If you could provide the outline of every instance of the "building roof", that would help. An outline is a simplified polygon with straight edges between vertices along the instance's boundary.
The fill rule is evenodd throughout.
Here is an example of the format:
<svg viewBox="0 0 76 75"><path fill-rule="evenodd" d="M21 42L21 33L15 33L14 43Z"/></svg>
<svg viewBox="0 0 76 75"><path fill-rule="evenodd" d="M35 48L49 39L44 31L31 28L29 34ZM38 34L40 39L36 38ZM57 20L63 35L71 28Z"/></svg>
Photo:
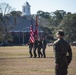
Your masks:
<svg viewBox="0 0 76 75"><path fill-rule="evenodd" d="M10 27L12 28L8 31L11 32L29 32L30 30L30 25L32 24L33 25L33 29L35 29L36 22L35 21L32 17L31 19L31 16L24 16L16 17L14 21L14 17L13 16L9 16L8 19L7 21L6 19L6 23L8 27ZM43 32L43 31L38 25L38 30L39 32ZM7 19L5 17L2 18ZM4 24L4 23L3 22L3 24Z"/></svg>

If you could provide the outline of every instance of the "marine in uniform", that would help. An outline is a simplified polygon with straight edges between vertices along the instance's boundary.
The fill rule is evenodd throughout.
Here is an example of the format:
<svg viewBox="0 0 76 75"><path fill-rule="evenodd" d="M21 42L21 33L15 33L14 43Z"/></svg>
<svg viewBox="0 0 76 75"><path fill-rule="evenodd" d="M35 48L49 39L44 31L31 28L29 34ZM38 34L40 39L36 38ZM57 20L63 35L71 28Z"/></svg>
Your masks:
<svg viewBox="0 0 76 75"><path fill-rule="evenodd" d="M38 58L42 57L43 55L41 51L42 45L42 40L40 39L38 39Z"/></svg>
<svg viewBox="0 0 76 75"><path fill-rule="evenodd" d="M33 42L30 42L29 40L28 44L29 46L29 50L30 58L34 57L33 56L32 52L33 48Z"/></svg>
<svg viewBox="0 0 76 75"><path fill-rule="evenodd" d="M43 51L42 49L43 55L43 57L46 58L46 53L45 52L47 43L46 42L45 38L44 37L42 41L42 45Z"/></svg>
<svg viewBox="0 0 76 75"><path fill-rule="evenodd" d="M72 50L69 44L63 39L64 33L62 30L59 30L56 34L56 35L58 39L54 42L54 46L55 58L55 64L56 62L55 69L55 75L67 75L68 72L67 71L68 67L71 62L72 58ZM68 55L67 56L67 54L68 54Z"/></svg>
<svg viewBox="0 0 76 75"><path fill-rule="evenodd" d="M36 51L38 48L38 41L37 37L35 37L34 46L34 50L33 55L34 53L34 58L38 57L37 56Z"/></svg>

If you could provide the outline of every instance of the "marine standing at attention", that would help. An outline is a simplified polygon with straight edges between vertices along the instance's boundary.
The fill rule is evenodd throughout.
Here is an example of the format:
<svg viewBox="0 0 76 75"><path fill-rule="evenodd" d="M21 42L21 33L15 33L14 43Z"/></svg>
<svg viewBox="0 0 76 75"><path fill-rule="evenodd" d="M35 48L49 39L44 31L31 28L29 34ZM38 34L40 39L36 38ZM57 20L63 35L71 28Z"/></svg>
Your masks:
<svg viewBox="0 0 76 75"><path fill-rule="evenodd" d="M55 57L55 64L56 62L55 69L55 75L67 75L68 72L67 71L68 67L71 62L72 58L72 50L69 44L63 39L64 35L64 32L61 30L59 30L56 34L57 39L54 43L54 47ZM68 54L68 55L67 56L67 54Z"/></svg>

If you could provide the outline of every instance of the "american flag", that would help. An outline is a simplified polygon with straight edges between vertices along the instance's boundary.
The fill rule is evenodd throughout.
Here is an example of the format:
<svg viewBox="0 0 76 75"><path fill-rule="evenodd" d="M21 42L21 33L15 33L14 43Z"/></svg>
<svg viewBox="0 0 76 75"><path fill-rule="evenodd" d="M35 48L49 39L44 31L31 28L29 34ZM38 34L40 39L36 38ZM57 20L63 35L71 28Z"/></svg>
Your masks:
<svg viewBox="0 0 76 75"><path fill-rule="evenodd" d="M32 42L33 44L34 40L34 35L33 26L31 24L30 29L30 42Z"/></svg>

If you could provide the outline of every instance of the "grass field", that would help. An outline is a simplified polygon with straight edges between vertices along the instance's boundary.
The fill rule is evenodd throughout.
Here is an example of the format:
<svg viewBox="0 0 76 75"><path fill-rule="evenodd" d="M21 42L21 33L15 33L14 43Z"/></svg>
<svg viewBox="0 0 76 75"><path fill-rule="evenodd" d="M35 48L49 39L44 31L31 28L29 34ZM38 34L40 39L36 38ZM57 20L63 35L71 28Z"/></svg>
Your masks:
<svg viewBox="0 0 76 75"><path fill-rule="evenodd" d="M29 52L27 51L29 51L27 46L15 46L11 47L0 47L0 75L55 75L54 66L55 65L54 62L54 56L53 47L52 46L48 47L47 46L46 53L47 57L45 58L29 58ZM70 65L69 66L68 71L69 71L68 75L76 75L76 47L72 47L73 55L73 59Z"/></svg>

